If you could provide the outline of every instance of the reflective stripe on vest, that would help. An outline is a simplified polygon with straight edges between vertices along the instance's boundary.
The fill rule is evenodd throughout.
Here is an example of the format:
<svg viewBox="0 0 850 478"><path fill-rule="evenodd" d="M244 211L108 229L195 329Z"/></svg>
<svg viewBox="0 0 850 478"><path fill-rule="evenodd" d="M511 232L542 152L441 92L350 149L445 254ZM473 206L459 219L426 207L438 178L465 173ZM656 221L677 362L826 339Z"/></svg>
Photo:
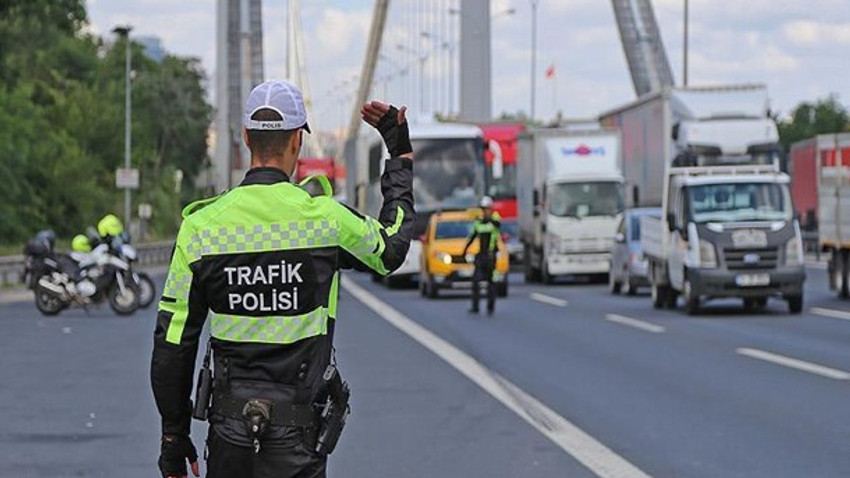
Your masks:
<svg viewBox="0 0 850 478"><path fill-rule="evenodd" d="M234 342L249 342L273 344L290 344L304 339L327 334L327 326L329 311L327 307L319 307L310 313L294 316L275 316L255 317L239 316L211 313L211 335L217 339Z"/></svg>

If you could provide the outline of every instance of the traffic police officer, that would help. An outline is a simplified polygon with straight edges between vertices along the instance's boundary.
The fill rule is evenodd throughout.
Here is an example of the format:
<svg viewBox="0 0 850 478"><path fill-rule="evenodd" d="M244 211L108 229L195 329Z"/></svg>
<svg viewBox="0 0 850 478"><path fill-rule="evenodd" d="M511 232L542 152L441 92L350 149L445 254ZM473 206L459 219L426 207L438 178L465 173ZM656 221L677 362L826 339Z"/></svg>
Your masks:
<svg viewBox="0 0 850 478"><path fill-rule="evenodd" d="M479 248L474 260L475 268L472 281L472 306L469 312L478 313L479 307L480 284L483 280L487 286L487 313L491 315L494 310L496 297L496 286L493 282L493 277L495 270L497 248L499 235L500 215L493 211L493 202L490 197L486 196L481 199L482 216L475 220L464 248L463 255L466 256L467 251L477 237L479 241Z"/></svg>
<svg viewBox="0 0 850 478"><path fill-rule="evenodd" d="M317 418L313 404L328 394L323 376L332 360L332 345L338 301L339 269L352 268L385 275L400 266L408 251L413 222L412 153L404 111L376 101L363 105L361 117L381 133L391 157L386 161L381 183L384 201L378 219L363 216L325 195L314 197L290 182L301 147L303 131L310 132L301 92L289 82L270 81L257 86L247 98L242 136L251 152L251 168L240 185L218 197L186 206L157 316L151 374L153 391L162 420L162 439L159 466L163 476L187 476L186 461L198 476L197 454L190 437L191 391L201 329L209 316L215 376L207 448L208 477L325 477L326 456L316 452ZM263 404L266 415L262 427L253 428L245 415L252 405Z"/></svg>

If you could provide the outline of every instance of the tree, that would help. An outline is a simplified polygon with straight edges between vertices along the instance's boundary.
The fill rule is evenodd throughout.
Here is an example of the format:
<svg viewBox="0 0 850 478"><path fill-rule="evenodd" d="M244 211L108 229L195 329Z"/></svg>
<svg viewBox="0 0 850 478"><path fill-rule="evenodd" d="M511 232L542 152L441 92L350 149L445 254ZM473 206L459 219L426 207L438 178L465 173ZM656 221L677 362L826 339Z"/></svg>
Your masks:
<svg viewBox="0 0 850 478"><path fill-rule="evenodd" d="M0 0L0 121L0 243L17 243L43 228L53 228L61 237L76 234L105 214L121 210L122 193L114 187L114 170L123 163L125 43L120 39L110 45L84 31L87 20L84 0ZM141 45L133 44L133 132L132 163L141 170L142 184L135 197L155 205L153 231L164 237L176 232L180 205L196 197L194 179L208 162L205 141L213 110L206 102L206 77L197 59L168 56L159 64L142 55ZM183 172L183 188L175 188L175 171Z"/></svg>
<svg viewBox="0 0 850 478"><path fill-rule="evenodd" d="M807 139L819 134L826 134L847 131L850 126L850 116L846 107L839 102L837 95L832 94L824 99L819 99L815 103L803 102L793 109L788 119L777 121L781 142L786 152L794 142Z"/></svg>

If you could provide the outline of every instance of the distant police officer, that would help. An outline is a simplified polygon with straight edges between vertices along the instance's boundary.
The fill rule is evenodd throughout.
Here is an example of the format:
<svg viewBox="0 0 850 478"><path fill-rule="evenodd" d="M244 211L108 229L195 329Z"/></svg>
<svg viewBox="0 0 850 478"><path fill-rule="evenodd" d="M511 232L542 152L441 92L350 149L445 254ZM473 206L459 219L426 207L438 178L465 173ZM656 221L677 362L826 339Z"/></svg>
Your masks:
<svg viewBox="0 0 850 478"><path fill-rule="evenodd" d="M494 310L496 297L496 285L493 281L496 262L496 256L499 234L500 218L499 214L493 211L493 202L490 197L486 196L481 199L482 216L474 221L473 226L463 251L464 256L477 237L479 241L479 247L474 260L475 267L472 284L472 306L469 312L478 313L479 307L480 284L483 280L487 286L487 313L491 315Z"/></svg>
<svg viewBox="0 0 850 478"><path fill-rule="evenodd" d="M162 437L159 467L164 477L187 475L186 461L198 476L197 454L190 437L191 397L194 369L202 327L209 316L214 375L207 444L208 477L324 477L328 447L316 444L325 434L318 404L332 394L332 343L338 308L339 269L353 268L385 275L402 264L409 247L413 224L412 153L404 111L377 101L362 107L362 118L380 132L390 153L381 180L384 202L378 219L363 216L334 201L329 195L314 197L290 182L302 144L302 134L310 131L301 93L293 84L272 80L256 87L246 101L243 137L251 152L251 168L240 185L218 197L188 205L179 232L157 318L151 373L153 391L162 420Z"/></svg>

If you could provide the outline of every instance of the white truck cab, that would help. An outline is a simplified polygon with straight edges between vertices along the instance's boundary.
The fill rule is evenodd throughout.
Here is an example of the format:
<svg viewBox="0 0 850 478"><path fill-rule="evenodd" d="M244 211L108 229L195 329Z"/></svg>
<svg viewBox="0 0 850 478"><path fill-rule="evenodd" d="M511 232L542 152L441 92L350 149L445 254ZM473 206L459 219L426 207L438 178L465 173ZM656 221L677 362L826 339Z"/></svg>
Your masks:
<svg viewBox="0 0 850 478"><path fill-rule="evenodd" d="M519 137L518 206L521 239L524 245L526 280L540 279L546 282L559 275L608 275L613 238L624 207L623 178L619 168L620 160L620 138L618 132L609 130L574 131L559 129L529 130Z"/></svg>
<svg viewBox="0 0 850 478"><path fill-rule="evenodd" d="M674 307L682 295L688 313L696 313L707 300L726 297L740 297L747 309L762 308L771 296L786 300L792 314L802 310L804 273L800 228L793 213L788 176L779 170L779 135L775 123L767 117L767 90L762 84L706 88L669 89L641 98L636 102L603 115L602 124L620 127L627 139L625 165L627 181L641 189L639 195L649 202L641 206L658 205L662 208L661 218L643 217L641 223L641 240L644 254L648 260L654 307Z"/></svg>

